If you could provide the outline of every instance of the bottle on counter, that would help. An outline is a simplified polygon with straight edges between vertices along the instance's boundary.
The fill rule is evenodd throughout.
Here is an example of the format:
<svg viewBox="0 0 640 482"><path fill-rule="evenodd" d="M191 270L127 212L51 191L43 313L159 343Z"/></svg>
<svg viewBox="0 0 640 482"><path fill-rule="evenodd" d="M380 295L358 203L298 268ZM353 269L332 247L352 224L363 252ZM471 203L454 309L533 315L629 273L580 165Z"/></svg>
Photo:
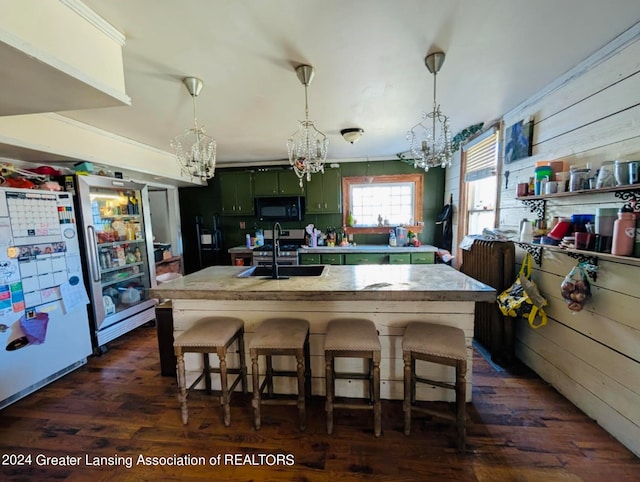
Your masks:
<svg viewBox="0 0 640 482"><path fill-rule="evenodd" d="M613 255L626 256L632 255L634 248L635 229L636 223L635 216L632 209L628 207L622 207L618 213L618 218L614 223L612 246L611 252Z"/></svg>
<svg viewBox="0 0 640 482"><path fill-rule="evenodd" d="M246 236L246 246L247 248L251 248L251 238L250 234L247 233Z"/></svg>
<svg viewBox="0 0 640 482"><path fill-rule="evenodd" d="M390 230L389 233L389 246L394 247L398 246L397 245L397 242L394 230Z"/></svg>

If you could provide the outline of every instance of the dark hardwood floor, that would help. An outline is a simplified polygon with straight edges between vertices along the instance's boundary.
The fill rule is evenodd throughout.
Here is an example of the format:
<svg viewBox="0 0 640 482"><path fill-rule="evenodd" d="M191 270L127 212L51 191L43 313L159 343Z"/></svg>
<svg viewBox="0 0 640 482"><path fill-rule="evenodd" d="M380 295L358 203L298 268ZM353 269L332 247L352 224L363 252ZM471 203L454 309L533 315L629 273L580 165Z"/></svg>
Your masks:
<svg viewBox="0 0 640 482"><path fill-rule="evenodd" d="M261 431L252 429L250 397L242 396L232 399L232 426L224 427L217 399L195 391L189 398L189 425L182 426L177 399L177 384L173 378L160 376L155 327L142 327L112 343L106 355L90 358L88 364L0 412L0 479L16 481L57 480L73 481L208 480L259 481L358 481L369 480L400 481L640 481L640 460L539 378L521 366L508 371L497 371L475 351L473 404L468 405L468 452L462 456L455 451L455 429L448 423L416 417L410 437L404 436L401 401L388 401L383 404L383 432L379 440L373 436L371 415L369 411L336 412L334 435L326 435L323 400L317 398L310 403L306 433L299 433L295 407L267 406L262 408L263 420ZM30 457L30 463L16 464L18 457ZM77 462L76 467L53 464ZM186 460L191 466L175 465Z"/></svg>

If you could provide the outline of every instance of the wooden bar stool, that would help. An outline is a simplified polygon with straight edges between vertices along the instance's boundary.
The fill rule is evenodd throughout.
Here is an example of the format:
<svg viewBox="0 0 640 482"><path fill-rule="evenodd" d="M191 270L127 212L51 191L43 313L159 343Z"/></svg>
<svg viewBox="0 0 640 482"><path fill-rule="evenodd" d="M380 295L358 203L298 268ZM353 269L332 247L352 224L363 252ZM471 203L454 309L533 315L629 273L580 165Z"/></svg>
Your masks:
<svg viewBox="0 0 640 482"><path fill-rule="evenodd" d="M296 319L277 318L264 320L257 328L249 344L249 348L252 364L253 398L252 403L254 414L254 425L256 430L261 429L261 419L260 408L261 404L282 404L287 405L298 404L301 431L306 430L306 417L305 400L311 396L311 382L309 336L309 321ZM280 399L272 398L274 394L273 380L275 376L297 378L297 399L293 400L288 398ZM273 368L272 357L278 355L295 356L297 364L297 371L277 370ZM262 354L266 359L266 374L261 386L259 379L259 371L258 358ZM264 399L263 394L266 387L269 398Z"/></svg>
<svg viewBox="0 0 640 482"><path fill-rule="evenodd" d="M188 418L187 398L188 392L192 389L204 378L207 393L211 394L211 373L220 373L221 393L220 402L223 407L225 427L230 425L230 394L241 381L243 393L247 393L247 371L244 352L244 322L240 319L228 317L207 317L196 322L193 326L177 337L173 344L177 362L177 374L179 390L179 399L183 424L187 424ZM184 353L202 353L204 366L202 372L194 382L187 388L186 383L186 377L184 359ZM237 351L240 360L238 368L228 368L226 357L228 348L237 340ZM219 360L219 368L209 366L209 353L217 353ZM228 373L237 375L230 388L228 384Z"/></svg>
<svg viewBox="0 0 640 482"><path fill-rule="evenodd" d="M376 437L380 436L381 428L380 373L381 348L377 330L373 322L365 319L338 319L330 321L327 325L324 348L326 367L326 418L328 435L333 433L333 408L364 409L372 409L374 414L374 432ZM335 382L336 378L351 379L363 379L369 381L369 403L365 405L352 402L335 402ZM368 360L368 368L367 373L349 373L345 372L335 373L335 361L336 357L363 358Z"/></svg>
<svg viewBox="0 0 640 482"><path fill-rule="evenodd" d="M410 434L412 409L424 413L454 421L457 426L457 443L459 451L464 452L466 441L466 382L467 356L464 332L459 328L423 322L410 322L406 327L403 338L402 345L404 364L404 400L403 404L404 418L404 430L406 435ZM456 408L456 415L416 405L416 386L417 382L439 387L455 390ZM443 382L416 376L416 360L421 360L442 365L455 367L456 372L455 383Z"/></svg>

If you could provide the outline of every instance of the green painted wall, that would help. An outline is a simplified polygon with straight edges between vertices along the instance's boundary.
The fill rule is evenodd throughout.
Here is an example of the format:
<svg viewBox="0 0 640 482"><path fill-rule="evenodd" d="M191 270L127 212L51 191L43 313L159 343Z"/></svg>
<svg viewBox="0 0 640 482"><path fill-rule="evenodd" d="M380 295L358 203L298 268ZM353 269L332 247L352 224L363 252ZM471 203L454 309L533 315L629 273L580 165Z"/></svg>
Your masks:
<svg viewBox="0 0 640 482"><path fill-rule="evenodd" d="M198 256L195 223L197 217L201 217L207 227L211 228L213 216L221 212L220 184L222 176L218 174L235 169L218 169L207 187L189 188L179 188L184 250L185 273L189 273L200 269ZM423 210L424 228L419 237L422 243L438 246L441 240L442 230L440 226L435 224L436 218L443 208L445 169L433 169L424 174L424 189ZM220 258L220 264L230 264L230 258L226 250L232 246L244 245L246 233L254 233L254 227L271 230L271 223L261 222L252 216L220 216L220 227L223 232L223 247ZM418 171L410 164L397 160L384 161L344 163L340 165L341 176L353 176L407 174L414 174ZM307 215L303 222L283 223L284 228L303 228L311 222L319 229L324 231L328 227L340 228L342 224L342 214L324 214L320 215ZM354 241L359 244L387 244L389 236L381 234L370 235L355 235ZM212 259L205 257L203 265L212 264ZM241 228L240 223L244 223L245 229Z"/></svg>

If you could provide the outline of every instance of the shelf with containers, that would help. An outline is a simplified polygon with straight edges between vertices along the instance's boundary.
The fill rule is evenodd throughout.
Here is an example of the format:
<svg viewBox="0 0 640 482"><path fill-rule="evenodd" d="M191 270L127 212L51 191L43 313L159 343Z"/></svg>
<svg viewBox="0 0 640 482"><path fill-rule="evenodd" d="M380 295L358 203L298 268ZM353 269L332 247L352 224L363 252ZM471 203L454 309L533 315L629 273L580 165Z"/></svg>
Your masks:
<svg viewBox="0 0 640 482"><path fill-rule="evenodd" d="M544 202L550 199L568 197L587 194L610 193L614 193L615 198L618 198L631 206L636 205L636 211L640 211L640 183L636 184L630 184L607 188L593 189L586 189L549 194L526 196L519 196L515 198L529 207L530 211L538 215L540 220L544 218Z"/></svg>
<svg viewBox="0 0 640 482"><path fill-rule="evenodd" d="M623 206L630 209L637 215L640 211L640 183L597 189L585 189L558 193L533 196L520 196L515 198L524 204L530 211L536 215L538 220L545 220L546 203L558 198L589 195L604 193L613 193L614 197L625 203ZM516 242L519 247L530 253L537 265L541 266L543 248L556 252L562 252L580 261L585 261L597 267L598 259L602 259L635 266L640 266L640 257L614 255L609 253L572 248L568 249L552 245ZM591 276L595 281L595 270Z"/></svg>

